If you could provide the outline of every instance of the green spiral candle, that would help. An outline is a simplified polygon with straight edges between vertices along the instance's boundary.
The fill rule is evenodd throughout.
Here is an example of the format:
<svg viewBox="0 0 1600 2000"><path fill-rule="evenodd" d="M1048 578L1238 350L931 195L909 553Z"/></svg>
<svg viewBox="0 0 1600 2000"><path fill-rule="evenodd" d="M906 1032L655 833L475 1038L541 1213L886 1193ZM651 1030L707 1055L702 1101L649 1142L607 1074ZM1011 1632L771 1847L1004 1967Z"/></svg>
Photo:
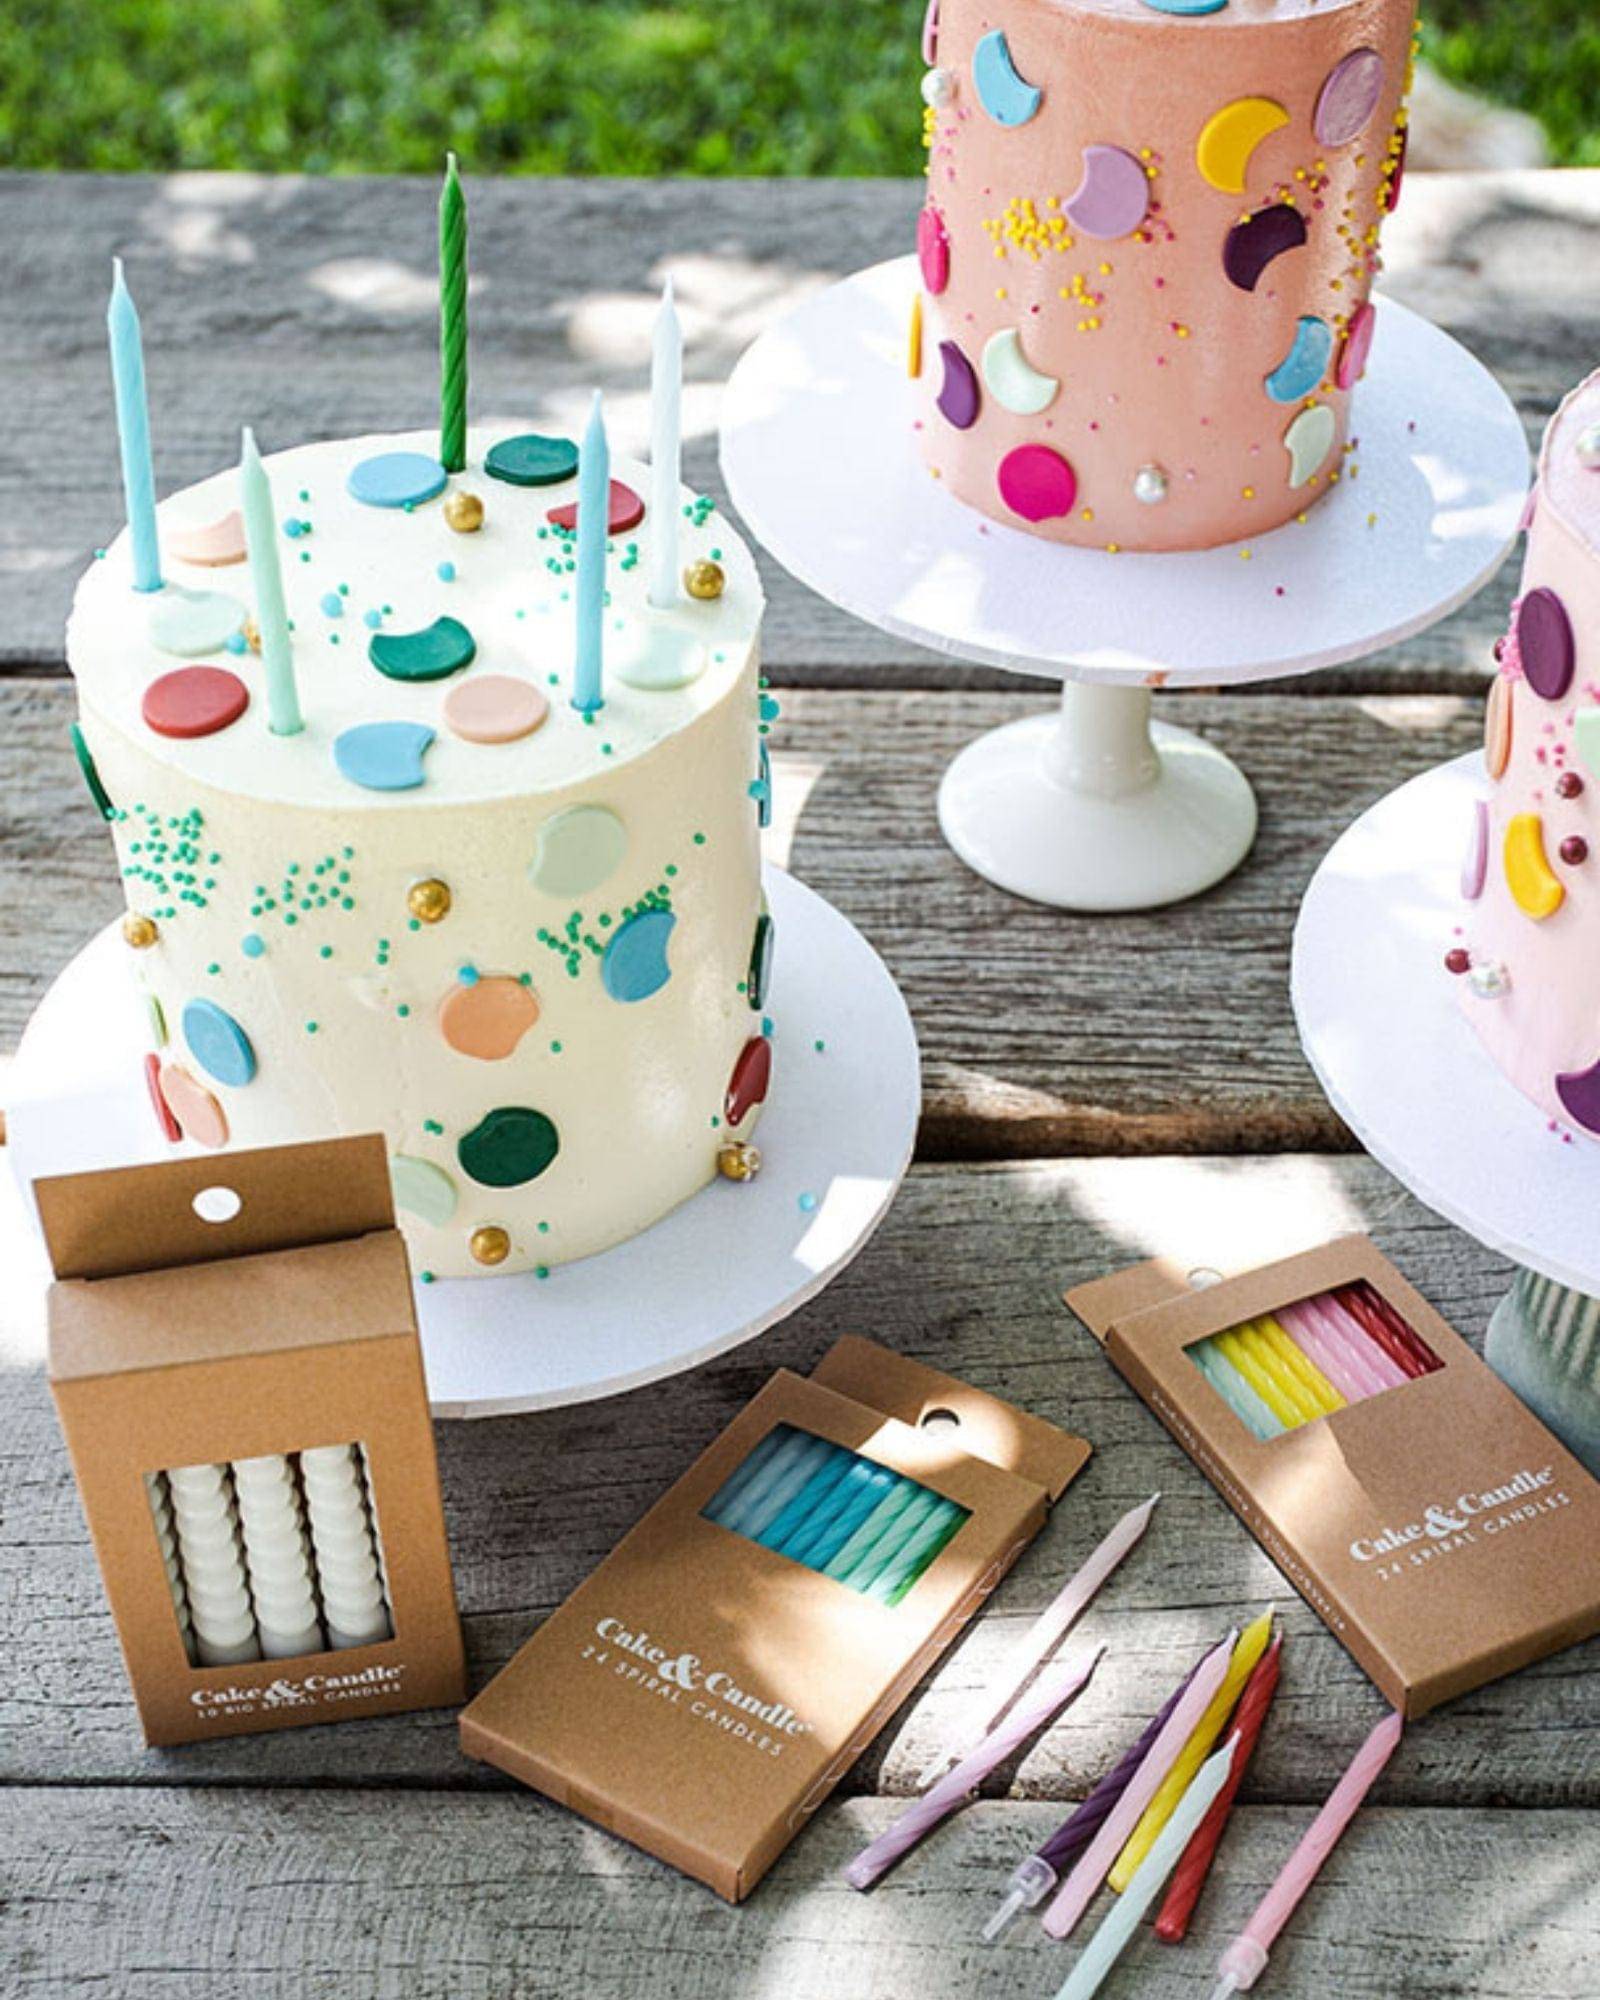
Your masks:
<svg viewBox="0 0 1600 2000"><path fill-rule="evenodd" d="M466 451L467 341L467 223L465 202L454 153L450 153L439 206L440 332L441 370L440 461L448 473L464 470Z"/></svg>

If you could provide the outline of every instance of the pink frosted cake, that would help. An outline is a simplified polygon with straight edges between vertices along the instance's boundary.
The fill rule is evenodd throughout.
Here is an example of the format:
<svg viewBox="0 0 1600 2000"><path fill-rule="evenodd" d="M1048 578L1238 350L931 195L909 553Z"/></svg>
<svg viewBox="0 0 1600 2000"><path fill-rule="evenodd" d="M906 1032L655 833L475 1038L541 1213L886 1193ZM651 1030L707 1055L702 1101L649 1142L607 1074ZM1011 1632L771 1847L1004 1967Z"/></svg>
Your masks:
<svg viewBox="0 0 1600 2000"><path fill-rule="evenodd" d="M1494 790L1476 803L1461 886L1471 913L1445 963L1462 978L1469 1015L1490 1054L1519 1089L1555 1118L1600 1136L1600 999L1594 983L1595 940L1600 931L1600 440L1600 371L1569 396L1546 432L1530 514L1522 586L1489 695L1484 754Z"/></svg>
<svg viewBox="0 0 1600 2000"><path fill-rule="evenodd" d="M931 0L924 35L929 193L917 227L921 281L910 340L921 448L930 468L960 500L999 520L1062 542L1145 550L1203 548L1267 531L1301 514L1341 476L1351 396L1371 346L1379 228L1399 193L1415 0Z"/></svg>

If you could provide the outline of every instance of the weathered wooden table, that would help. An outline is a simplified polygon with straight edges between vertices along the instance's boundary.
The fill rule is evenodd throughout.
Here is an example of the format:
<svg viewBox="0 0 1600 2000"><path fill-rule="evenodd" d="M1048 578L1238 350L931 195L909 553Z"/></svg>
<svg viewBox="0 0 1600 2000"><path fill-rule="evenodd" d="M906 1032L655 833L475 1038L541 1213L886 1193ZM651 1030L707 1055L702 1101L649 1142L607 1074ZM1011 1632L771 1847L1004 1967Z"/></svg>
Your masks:
<svg viewBox="0 0 1600 2000"><path fill-rule="evenodd" d="M767 651L783 695L779 856L858 921L901 978L924 1041L928 1086L920 1162L879 1238L833 1290L759 1344L661 1389L565 1413L441 1429L442 1474L475 1683L487 1678L778 1364L807 1368L840 1330L860 1330L1001 1391L1093 1440L1094 1462L991 1610L898 1718L742 1912L459 1756L453 1714L437 1713L162 1753L142 1751L37 1355L34 1315L11 1299L0 1332L0 1618L8 1664L0 1694L0 1985L8 1992L197 1995L236 1986L279 1994L894 2000L1049 1995L1066 1961L1022 1929L997 1951L975 1943L1002 1876L1096 1775L1200 1647L1242 1609L1275 1602L1288 1632L1285 1686L1191 1946L1142 1945L1114 1991L1204 2000L1217 1945L1243 1917L1379 1709L1373 1689L1059 1306L1060 1290L1186 1228L1276 1251L1332 1228L1366 1225L1460 1327L1477 1337L1507 1272L1353 1152L1298 1053L1286 991L1289 932L1303 885L1338 830L1379 793L1470 742L1513 575L1428 637L1329 677L1165 706L1207 729L1253 776L1264 808L1259 847L1239 875L1193 905L1148 916L1081 919L1011 901L965 872L938 839L932 798L941 766L966 738L1049 695L936 663L848 622L773 573ZM0 1032L12 1043L53 972L120 905L108 848L68 754L60 635L74 572L120 519L101 314L111 251L127 255L143 311L163 491L227 462L245 420L269 443L432 421L432 188L416 182L0 178L3 353L14 393L0 465L0 740L6 892L0 907ZM1591 1996L1600 1990L1600 1650L1583 1647L1455 1704L1418 1726L1279 1948L1264 1991L1287 1996ZM908 184L521 183L474 186L474 409L482 418L572 420L590 383L605 382L621 441L642 446L652 291L672 268L690 336L691 476L712 484L716 390L747 340L802 290L905 245L917 192ZM1390 288L1461 335L1506 382L1535 434L1566 386L1596 360L1600 173L1412 181L1392 233ZM1091 1618L1112 1652L1088 1698L985 1799L867 1899L840 1883L840 1862L894 1813L942 1725L1065 1571L1122 1509L1158 1486L1166 1495L1149 1542Z"/></svg>

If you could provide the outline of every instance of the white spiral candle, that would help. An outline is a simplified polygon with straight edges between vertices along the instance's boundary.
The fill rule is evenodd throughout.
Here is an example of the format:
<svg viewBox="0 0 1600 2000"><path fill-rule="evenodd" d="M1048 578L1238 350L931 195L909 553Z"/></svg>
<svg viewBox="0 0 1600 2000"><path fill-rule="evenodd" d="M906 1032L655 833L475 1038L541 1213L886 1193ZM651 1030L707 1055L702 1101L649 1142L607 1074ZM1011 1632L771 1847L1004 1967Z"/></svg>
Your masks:
<svg viewBox="0 0 1600 2000"><path fill-rule="evenodd" d="M352 1445L310 1448L299 1455L329 1645L336 1649L347 1649L388 1639L391 1628L366 1501Z"/></svg>
<svg viewBox="0 0 1600 2000"><path fill-rule="evenodd" d="M196 1656L195 1638L180 1564L170 1496L165 1472L146 1473L145 1478L154 1525L181 1638L192 1665Z"/></svg>
<svg viewBox="0 0 1600 2000"><path fill-rule="evenodd" d="M264 1658L275 1659L322 1651L324 1642L317 1611L300 1499L287 1458L275 1454L233 1462L233 1472L245 1549L249 1586Z"/></svg>
<svg viewBox="0 0 1600 2000"><path fill-rule="evenodd" d="M260 1647L249 1595L243 1553L230 1483L224 1465L203 1464L172 1469L167 1473L179 1554L200 1665L240 1664L260 1658Z"/></svg>

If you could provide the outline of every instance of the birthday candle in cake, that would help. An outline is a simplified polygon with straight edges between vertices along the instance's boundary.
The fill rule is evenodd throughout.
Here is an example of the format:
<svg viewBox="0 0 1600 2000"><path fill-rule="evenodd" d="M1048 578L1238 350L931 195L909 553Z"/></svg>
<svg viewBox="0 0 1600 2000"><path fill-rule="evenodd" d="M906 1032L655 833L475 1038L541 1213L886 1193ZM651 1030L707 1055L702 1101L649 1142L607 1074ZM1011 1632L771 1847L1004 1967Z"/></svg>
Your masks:
<svg viewBox="0 0 1600 2000"><path fill-rule="evenodd" d="M304 1450L299 1457L315 1553L317 1573L330 1646L340 1650L388 1639L391 1628L363 1491L350 1445L337 1445Z"/></svg>
<svg viewBox="0 0 1600 2000"><path fill-rule="evenodd" d="M315 1603L301 1505L288 1460L279 1454L236 1461L233 1467L251 1596L264 1658L283 1658L321 1650L323 1641Z"/></svg>
<svg viewBox="0 0 1600 2000"><path fill-rule="evenodd" d="M602 664L610 476L610 459L600 391L595 392L580 452L576 534L576 653L572 705L583 714L595 713L603 705Z"/></svg>
<svg viewBox="0 0 1600 2000"><path fill-rule="evenodd" d="M256 1626L250 1602L231 1486L222 1465L198 1464L169 1470L168 1476L179 1554L200 1664L208 1666L245 1663L261 1657Z"/></svg>
<svg viewBox="0 0 1600 2000"><path fill-rule="evenodd" d="M447 472L461 472L465 467L468 363L467 352L467 214L455 154L450 151L439 206L440 357L441 369L440 439L439 460Z"/></svg>
<svg viewBox="0 0 1600 2000"><path fill-rule="evenodd" d="M120 452L130 540L134 589L150 593L162 587L152 458L140 322L125 281L122 260L115 257L113 283L107 318Z"/></svg>
<svg viewBox="0 0 1600 2000"><path fill-rule="evenodd" d="M652 487L649 601L656 608L670 608L678 599L678 525L681 446L682 341L670 275L666 281L654 333L651 384L651 459Z"/></svg>
<svg viewBox="0 0 1600 2000"><path fill-rule="evenodd" d="M293 735L304 729L295 678L292 648L277 545L277 529L270 486L251 428L244 428L240 466L240 496L256 609L267 698L269 727L275 735Z"/></svg>

